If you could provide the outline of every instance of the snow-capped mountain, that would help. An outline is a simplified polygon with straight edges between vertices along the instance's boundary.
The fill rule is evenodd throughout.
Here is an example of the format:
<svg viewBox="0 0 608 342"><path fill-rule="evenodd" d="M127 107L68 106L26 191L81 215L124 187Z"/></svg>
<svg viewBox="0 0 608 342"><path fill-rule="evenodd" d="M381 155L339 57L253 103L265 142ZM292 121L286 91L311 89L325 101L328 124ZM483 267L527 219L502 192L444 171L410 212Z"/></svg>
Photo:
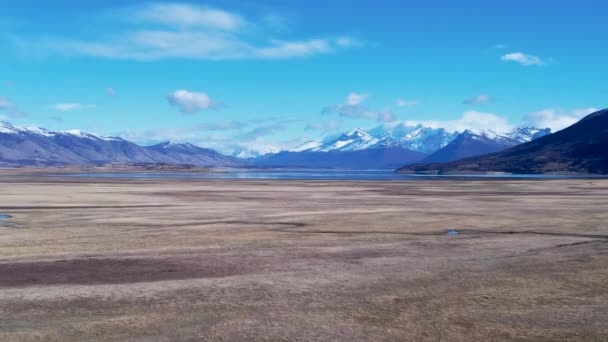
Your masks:
<svg viewBox="0 0 608 342"><path fill-rule="evenodd" d="M319 141L311 141L291 150L289 154L275 154L264 159L257 159L265 164L277 165L281 162L302 166L309 165L320 165L313 163L313 159L326 159L325 155L313 152L332 152L330 160L337 160L336 156L341 152L349 152L375 150L379 152L356 155L360 158L369 158L373 155L373 159L347 164L373 167L385 167L389 165L378 158L382 151L391 149L394 156L398 148L405 157L406 152L417 152L421 155L427 155L423 162L433 162L448 161L495 152L536 139L550 133L550 129L539 129L532 127L520 127L505 133L500 133L489 130L478 131L468 130L461 132L451 132L441 128L433 128L420 125L408 125L404 123L397 122L380 125L368 131L357 128L333 137ZM416 162L418 155L408 157L407 162ZM331 164L329 160L324 164Z"/></svg>
<svg viewBox="0 0 608 342"><path fill-rule="evenodd" d="M80 130L74 129L70 130L54 131L50 131L43 128L38 127L34 126L15 126L9 123L10 122L0 121L0 133L11 134L20 134L25 135L30 134L48 137L62 136L71 136L89 139L104 140L122 140L121 138L113 137L106 137L84 132Z"/></svg>
<svg viewBox="0 0 608 342"><path fill-rule="evenodd" d="M445 146L457 136L458 132L450 132L442 128L436 128L426 127L422 125L410 125L400 122L394 122L392 123L386 123L373 129L369 132L372 136L380 138L388 144L392 144L415 151L426 153L431 153Z"/></svg>
<svg viewBox="0 0 608 342"><path fill-rule="evenodd" d="M340 151L353 151L374 148L380 141L379 139L372 136L368 133L361 129L357 128L340 135L336 138L326 142L317 144L316 147L314 142L305 144L314 147L304 150L317 152ZM303 149L299 148L301 152Z"/></svg>
<svg viewBox="0 0 608 342"><path fill-rule="evenodd" d="M367 131L357 128L331 138L320 141L310 141L290 151L295 152L309 151L318 152L341 151L354 151L379 148L399 147L414 151L430 154L435 152L446 146L458 137L462 132L450 132L442 128L432 128L419 125L408 125L404 123L387 123ZM511 146L517 143L524 143L550 133L550 129L539 129L531 127L521 127L506 133L498 133L491 130L477 131L467 130L468 134L484 137L497 143Z"/></svg>
<svg viewBox="0 0 608 342"><path fill-rule="evenodd" d="M155 163L178 164L191 164L201 166L233 166L242 162L235 158L223 156L214 151L200 148L189 144L185 145L173 144L164 149L158 147L159 145L152 147L141 146L117 137L106 137L77 130L59 131L51 131L41 128L30 126L18 127L6 122L0 122L0 165L8 166L31 165L101 164L116 162L123 163Z"/></svg>
<svg viewBox="0 0 608 342"><path fill-rule="evenodd" d="M476 131L472 130L466 130L460 134L448 144L442 148L436 151L422 161L428 163L446 162L500 151L541 137L550 133L550 129L539 129L531 127L522 127L506 133L498 133L491 130Z"/></svg>
<svg viewBox="0 0 608 342"><path fill-rule="evenodd" d="M334 138L326 139L322 141L310 141L291 151L295 152L308 151L326 152L333 151L355 151L359 150L380 148L399 147L413 151L424 153L431 153L443 147L456 137L458 133L451 133L441 128L437 129L421 126L423 125L409 126L403 123L388 123L367 131L358 128L344 133Z"/></svg>
<svg viewBox="0 0 608 342"><path fill-rule="evenodd" d="M549 133L550 129L542 129L521 127L506 133L499 133L488 130L477 132L470 130L461 133L448 131L441 128L431 128L420 125L411 126L401 123L384 124L370 130L354 129L339 135L319 141L312 141L290 151L272 151L262 156L251 155L249 151L243 150L239 153L242 158L225 156L215 151L186 143L164 143L152 146L141 146L117 137L107 137L77 130L53 131L31 126L14 126L6 122L0 122L0 166L33 165L100 164L116 162L125 163L146 163L189 164L201 166L243 166L247 165L272 166L370 168L385 168L422 161L434 162L447 161L499 151L537 138Z"/></svg>
<svg viewBox="0 0 608 342"><path fill-rule="evenodd" d="M540 137L529 142L518 145L503 151L459 161L455 161L447 163L427 163L399 168L398 173L426 173L437 174L491 172L499 172L519 174L566 173L583 173L608 174L608 108L590 114L571 126L551 134Z"/></svg>
<svg viewBox="0 0 608 342"><path fill-rule="evenodd" d="M346 132L320 141L310 141L292 150L267 155L254 159L253 164L261 166L276 166L367 169L381 169L392 168L396 165L419 162L430 153L448 144L457 134L448 132L443 129L436 129L420 126L409 126L402 124L385 124L368 131L358 128Z"/></svg>
<svg viewBox="0 0 608 342"><path fill-rule="evenodd" d="M535 127L519 127L506 134L508 137L519 142L519 143L523 143L531 141L547 135L551 133L551 129L549 128L540 129Z"/></svg>

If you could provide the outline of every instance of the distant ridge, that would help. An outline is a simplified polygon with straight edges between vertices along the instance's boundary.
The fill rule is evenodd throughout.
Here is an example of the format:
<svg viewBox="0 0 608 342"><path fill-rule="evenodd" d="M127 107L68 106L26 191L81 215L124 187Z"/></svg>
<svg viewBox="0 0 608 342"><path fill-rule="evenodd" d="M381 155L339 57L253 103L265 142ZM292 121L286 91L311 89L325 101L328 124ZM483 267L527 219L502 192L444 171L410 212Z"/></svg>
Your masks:
<svg viewBox="0 0 608 342"><path fill-rule="evenodd" d="M245 162L237 158L222 155L215 151L198 147L190 144L165 143L149 147L141 146L117 137L106 137L84 132L78 130L62 131L51 131L36 127L22 127L14 126L9 123L0 121L0 166L6 167L27 166L50 166L119 163L182 164L189 164L197 166L241 166Z"/></svg>
<svg viewBox="0 0 608 342"><path fill-rule="evenodd" d="M393 169L401 165L421 161L426 155L426 154L399 147L389 147L385 148L379 148L349 151L337 151L321 152L313 151L291 152L286 151L273 154L269 154L256 158L251 161L254 165L262 167L326 168L345 169Z"/></svg>
<svg viewBox="0 0 608 342"><path fill-rule="evenodd" d="M253 165L263 167L338 168L363 169L388 169L410 164L431 161L448 161L502 150L533 139L548 133L550 129L521 128L505 133L497 133L489 130L480 132L466 131L462 133L448 131L442 128L431 128L420 125L410 126L403 123L396 122L381 125L368 131L357 128L323 141L309 141L292 150L269 154L250 159Z"/></svg>
<svg viewBox="0 0 608 342"><path fill-rule="evenodd" d="M223 155L213 150L186 143L166 142L152 146L141 146L121 138L102 136L77 130L53 131L31 126L14 126L7 122L0 122L0 167L82 165L89 164L100 165L113 163L140 164L191 165L205 167L283 167L361 169L394 169L401 166L424 162L443 162L505 149L547 133L549 129L521 128L505 133L498 133L491 131L480 131L450 132L442 128L432 128L419 125L411 126L399 122L383 124L371 130L354 129L320 141L310 141L293 150L267 154L253 158L240 158Z"/></svg>
<svg viewBox="0 0 608 342"><path fill-rule="evenodd" d="M477 132L470 130L466 130L444 147L433 153L423 160L424 163L436 163L453 161L461 159L500 151L541 137L550 133L550 129L539 129L532 127L522 127L505 134L499 134L493 131L489 130Z"/></svg>
<svg viewBox="0 0 608 342"><path fill-rule="evenodd" d="M608 108L590 114L571 126L562 130L500 152L460 160L446 163L429 163L405 166L396 171L400 173L416 173L439 174L479 172L500 172L520 174L559 173L577 173L608 174Z"/></svg>

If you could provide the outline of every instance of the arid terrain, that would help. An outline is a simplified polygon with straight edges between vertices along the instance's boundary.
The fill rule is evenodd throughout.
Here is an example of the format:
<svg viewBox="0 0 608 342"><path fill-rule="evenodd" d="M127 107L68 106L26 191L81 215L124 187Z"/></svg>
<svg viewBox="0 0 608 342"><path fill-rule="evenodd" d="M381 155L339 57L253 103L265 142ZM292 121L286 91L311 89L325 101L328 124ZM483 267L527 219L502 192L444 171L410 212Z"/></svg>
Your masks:
<svg viewBox="0 0 608 342"><path fill-rule="evenodd" d="M254 340L389 341L608 340L608 180L511 180L378 182L77 179L5 174L0 175L0 214L12 216L0 220L0 341L145 341Z"/></svg>

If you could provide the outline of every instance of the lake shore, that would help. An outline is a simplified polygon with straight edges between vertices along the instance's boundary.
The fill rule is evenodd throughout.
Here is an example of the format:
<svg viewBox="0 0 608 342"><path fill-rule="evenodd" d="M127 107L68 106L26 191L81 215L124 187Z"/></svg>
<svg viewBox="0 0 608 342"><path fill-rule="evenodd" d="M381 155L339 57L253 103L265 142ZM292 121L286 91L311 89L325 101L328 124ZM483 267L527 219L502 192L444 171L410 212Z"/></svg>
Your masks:
<svg viewBox="0 0 608 342"><path fill-rule="evenodd" d="M161 340L432 340L608 340L608 295L606 291L608 254L608 179L513 180L474 180L378 182L263 180L139 179L47 177L1 170L0 214L11 216L0 220L0 341Z"/></svg>

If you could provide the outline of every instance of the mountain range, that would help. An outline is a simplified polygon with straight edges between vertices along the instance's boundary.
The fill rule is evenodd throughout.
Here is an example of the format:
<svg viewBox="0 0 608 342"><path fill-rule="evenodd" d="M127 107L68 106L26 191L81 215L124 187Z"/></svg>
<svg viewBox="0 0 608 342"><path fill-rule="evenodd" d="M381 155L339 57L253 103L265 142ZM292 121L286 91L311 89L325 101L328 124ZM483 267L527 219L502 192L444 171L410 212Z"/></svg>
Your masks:
<svg viewBox="0 0 608 342"><path fill-rule="evenodd" d="M553 173L589 173L608 174L608 108L590 114L571 126L559 131L502 151L445 163L426 163L401 167L397 172L404 173L423 173L438 174L484 172L500 172L522 174Z"/></svg>
<svg viewBox="0 0 608 342"><path fill-rule="evenodd" d="M106 137L84 132L78 130L60 131L51 131L36 127L18 127L6 122L0 122L0 166L35 166L122 163L147 163L190 164L200 166L240 166L245 163L237 158L222 155L215 151L198 147L190 144L179 144L165 143L153 146L141 146L117 137Z"/></svg>
<svg viewBox="0 0 608 342"><path fill-rule="evenodd" d="M518 128L506 133L497 133L490 130L478 131L450 132L442 128L431 128L420 125L410 126L403 123L392 123L379 126L369 131L357 128L334 137L319 141L310 141L290 151L285 151L256 158L251 161L254 165L270 167L321 167L326 168L385 169L422 162L445 162L498 151L535 139L550 133L550 129L539 129L531 127Z"/></svg>
<svg viewBox="0 0 608 342"><path fill-rule="evenodd" d="M427 163L447 162L461 159L495 152L527 142L534 140L550 133L550 129L541 129L525 127L523 128L518 128L502 135L491 130L479 131L466 130L445 146L426 157L423 161Z"/></svg>
<svg viewBox="0 0 608 342"><path fill-rule="evenodd" d="M352 169L394 169L405 164L412 164L422 161L427 155L420 152L413 151L400 147L384 147L380 148L372 148L366 149L341 151L337 150L323 151L302 151L298 152L286 151L273 154L267 154L251 161L251 164L261 167L281 167L304 168L329 168Z"/></svg>
<svg viewBox="0 0 608 342"><path fill-rule="evenodd" d="M502 150L537 138L548 133L549 129L521 128L502 134L491 131L478 131L450 132L442 128L432 128L419 125L407 125L403 123L388 123L369 130L356 129L318 141L310 141L291 150L268 154L254 158L240 158L223 155L213 150L186 143L175 143L167 142L151 146L141 146L118 137L107 137L75 130L53 131L31 126L19 127L6 122L0 122L0 166L30 166L124 163L153 163L227 167L287 167L320 168L377 169L396 168L407 164L448 161Z"/></svg>

